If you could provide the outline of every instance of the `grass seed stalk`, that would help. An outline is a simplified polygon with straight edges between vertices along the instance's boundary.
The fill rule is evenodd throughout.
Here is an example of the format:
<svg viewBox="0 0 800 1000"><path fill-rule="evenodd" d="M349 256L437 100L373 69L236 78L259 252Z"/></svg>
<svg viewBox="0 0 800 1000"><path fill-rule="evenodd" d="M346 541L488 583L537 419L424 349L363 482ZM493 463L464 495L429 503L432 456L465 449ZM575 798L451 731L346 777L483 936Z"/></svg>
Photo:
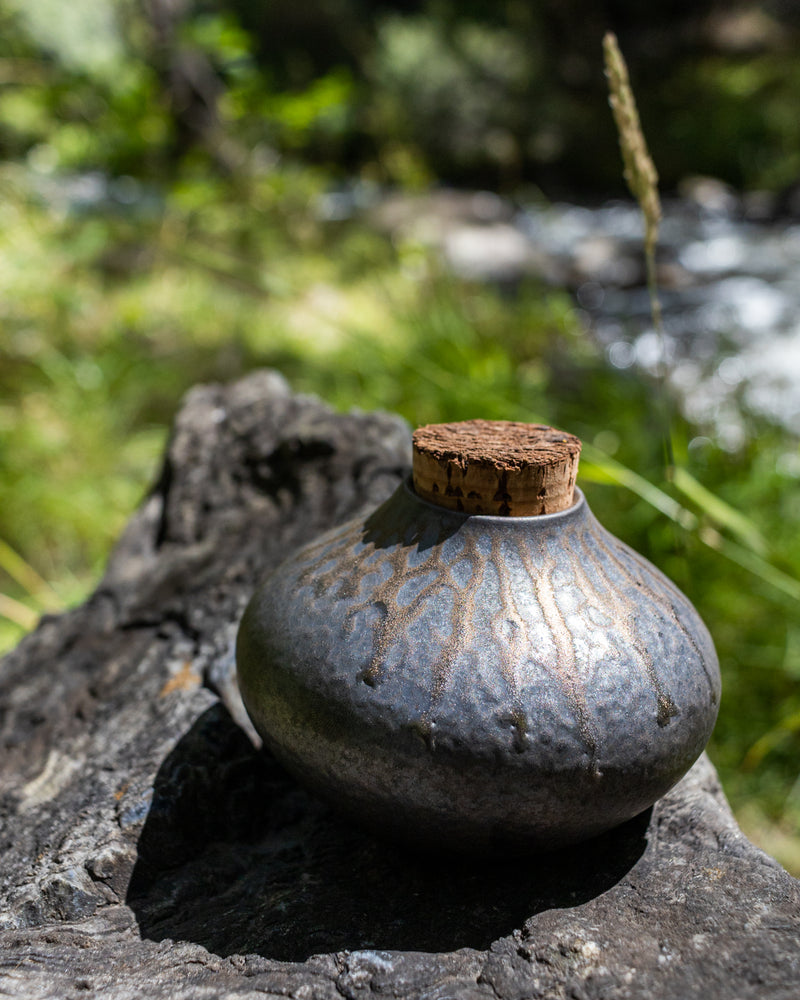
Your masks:
<svg viewBox="0 0 800 1000"><path fill-rule="evenodd" d="M666 360L666 347L658 292L655 255L662 213L658 189L658 175L645 140L626 64L615 34L607 31L603 40L604 63L609 90L609 100L617 129L624 166L624 177L631 193L638 203L644 219L645 229L644 243L646 275L653 325L661 346L661 389L665 423L665 445L668 476L673 463L669 414L666 402L667 395L663 383Z"/></svg>

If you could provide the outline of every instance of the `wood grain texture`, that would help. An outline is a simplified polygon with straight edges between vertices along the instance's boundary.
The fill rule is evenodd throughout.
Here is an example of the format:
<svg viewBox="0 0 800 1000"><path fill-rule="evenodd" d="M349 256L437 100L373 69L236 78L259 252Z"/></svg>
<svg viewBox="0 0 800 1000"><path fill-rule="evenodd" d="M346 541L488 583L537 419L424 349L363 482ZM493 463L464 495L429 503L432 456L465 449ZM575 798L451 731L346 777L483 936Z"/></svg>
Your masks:
<svg viewBox="0 0 800 1000"><path fill-rule="evenodd" d="M293 395L279 376L260 372L228 387L206 386L191 391L176 421L161 476L120 541L98 590L82 608L45 620L0 666L0 994L17 998L245 997L348 998L387 997L510 1000L521 997L683 998L707 993L742 998L794 998L800 976L798 883L739 833L706 758L649 813L577 851L493 866L414 856L369 837L312 798L252 742L237 693L231 651L240 613L259 579L300 542L386 497L409 471L409 429L388 415L335 415L319 401Z"/></svg>

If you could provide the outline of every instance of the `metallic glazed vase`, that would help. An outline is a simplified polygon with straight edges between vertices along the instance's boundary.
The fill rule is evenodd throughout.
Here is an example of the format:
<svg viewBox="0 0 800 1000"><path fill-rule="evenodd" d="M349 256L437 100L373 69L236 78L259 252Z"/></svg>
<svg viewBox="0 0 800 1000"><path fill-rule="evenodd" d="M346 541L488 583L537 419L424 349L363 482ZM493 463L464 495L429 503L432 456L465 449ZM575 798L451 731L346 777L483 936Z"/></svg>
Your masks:
<svg viewBox="0 0 800 1000"><path fill-rule="evenodd" d="M592 837L640 813L678 781L703 750L715 722L720 690L719 668L711 638L690 602L663 574L600 526L579 490L570 509L537 517L469 516L422 501L409 482L372 513L327 533L289 557L254 596L241 623L237 652L241 692L251 718L271 751L304 783L361 822L397 837L446 849L475 851L549 849Z"/></svg>

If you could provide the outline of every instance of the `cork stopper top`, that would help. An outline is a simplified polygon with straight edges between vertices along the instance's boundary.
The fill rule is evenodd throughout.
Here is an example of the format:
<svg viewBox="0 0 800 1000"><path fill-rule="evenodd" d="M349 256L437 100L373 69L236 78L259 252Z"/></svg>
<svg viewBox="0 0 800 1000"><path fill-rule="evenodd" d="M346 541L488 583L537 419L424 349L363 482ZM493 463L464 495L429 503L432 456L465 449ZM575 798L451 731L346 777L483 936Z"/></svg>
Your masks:
<svg viewBox="0 0 800 1000"><path fill-rule="evenodd" d="M516 517L554 513L571 507L581 443L577 437L549 426L507 421L470 420L454 423L427 425L416 430L413 436L413 480L415 492L424 499L443 507L471 514L486 514Z"/></svg>

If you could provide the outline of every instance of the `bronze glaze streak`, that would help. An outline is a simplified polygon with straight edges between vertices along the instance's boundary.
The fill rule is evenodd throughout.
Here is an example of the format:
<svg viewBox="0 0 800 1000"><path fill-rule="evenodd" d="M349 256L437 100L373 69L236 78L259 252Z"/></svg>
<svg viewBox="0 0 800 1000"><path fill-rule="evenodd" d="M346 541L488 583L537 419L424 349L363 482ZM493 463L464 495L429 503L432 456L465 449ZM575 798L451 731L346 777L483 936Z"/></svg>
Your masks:
<svg viewBox="0 0 800 1000"><path fill-rule="evenodd" d="M376 570L386 560L392 569L386 581L374 587L365 598L351 605L361 588L363 563L377 548L372 540L356 553L355 549L361 534L353 531L335 548L340 557L337 567L329 573L317 574L313 565L306 568L301 575L301 583L312 579L318 592L328 588L334 580L344 581L340 587L341 599L348 603L344 625L345 632L353 628L357 614L371 608L377 609L382 619L374 624L373 649L369 665L361 674L362 681L370 687L376 687L384 670L388 653L394 643L401 642L411 624L421 617L429 600L446 590L450 590L452 598L450 613L451 640L443 645L441 653L432 665L433 680L429 707L419 721L418 727L431 749L435 748L433 712L450 679L457 650L469 645L474 632L474 618L481 560L473 538L467 536L463 547L453 562L468 560L471 565L470 579L461 587L454 577L451 566L442 566L441 546L448 534L442 526L425 559L411 569L408 564L409 556L415 549L416 540L382 552ZM437 574L403 608L398 604L399 593L408 582L430 574L435 570ZM332 550L327 549L319 558L327 562ZM351 552L341 556L349 543Z"/></svg>
<svg viewBox="0 0 800 1000"><path fill-rule="evenodd" d="M717 700L716 688L707 668L703 654L690 630L681 620L673 603L659 595L658 590L667 583L665 588L681 600L686 600L676 586L665 577L656 577L644 560L640 560L633 551L621 543L616 551L604 541L596 526L592 525L587 531L597 545L618 568L625 579L634 587L641 586L643 581L631 572L621 559L620 554L627 555L642 573L647 573L653 583L648 589L650 598L680 629L695 652L708 683L712 704L716 704Z"/></svg>
<svg viewBox="0 0 800 1000"><path fill-rule="evenodd" d="M414 620L419 618L429 597L434 593L442 590L445 585L438 573L405 607L398 605L399 592L405 584L439 569L437 556L445 532L440 528L440 534L431 547L429 555L417 566L409 568L408 557L413 546L399 544L392 550L387 550L383 558L389 562L392 571L387 580L376 586L366 598L347 610L345 628L350 627L359 613L371 607L377 607L382 613L382 621L374 627L376 632L370 664L362 675L362 680L371 687L376 685L385 667L385 661L390 647L402 637ZM432 699L436 698L437 689L441 690L444 675L449 674L453 654L450 642L434 667L434 682ZM343 574L354 581L359 579L359 564L367 548L374 547L372 541L353 558L349 573ZM356 594L342 595L350 600ZM453 626L455 635L456 620L454 616Z"/></svg>
<svg viewBox="0 0 800 1000"><path fill-rule="evenodd" d="M351 557L346 561L350 562L355 559L355 555L352 551L360 539L360 532L351 526L347 526L332 539L328 538L305 551L311 556L318 552L318 557L316 561L309 564L298 574L298 586L312 585L315 597L319 598L330 586L334 580L340 577L339 560L346 549L351 549ZM318 565L336 559L334 566L327 573L319 573Z"/></svg>
<svg viewBox="0 0 800 1000"><path fill-rule="evenodd" d="M666 690L656 672L651 654L640 640L631 608L617 593L612 583L605 573L596 553L586 542L588 533L581 532L579 536L581 547L580 553L575 552L571 541L566 542L565 547L570 552L573 569L582 582L582 591L593 593L600 607L604 603L614 610L618 627L637 654L646 676L656 696L657 711L656 716L658 725L662 727L666 725L678 714L678 710L670 694ZM597 574L606 584L601 596L600 592L583 568L584 564L591 564Z"/></svg>
<svg viewBox="0 0 800 1000"><path fill-rule="evenodd" d="M478 571L482 562L473 537L467 534L464 539L464 546L450 565L444 565L441 556L441 536L436 545L436 562L443 577L442 588L449 587L452 594L452 603L450 612L451 640L444 647L439 657L432 666L433 681L429 706L420 719L417 728L433 752L436 748L436 724L435 711L452 676L456 653L460 649L474 647L475 615L477 608L477 593L480 582ZM465 558L471 565L471 575L467 584L461 586L452 574L453 566Z"/></svg>
<svg viewBox="0 0 800 1000"><path fill-rule="evenodd" d="M599 741L597 730L590 718L585 697L584 681L578 670L574 643L556 599L551 577L556 564L547 551L546 544L543 539L540 543L540 570L533 566L527 553L520 546L519 554L535 588L537 599L559 655L557 671L564 689L572 703L577 718L579 733L589 753L589 770L597 779L602 775L598 765Z"/></svg>
<svg viewBox="0 0 800 1000"><path fill-rule="evenodd" d="M352 606L347 612L345 627L351 628L356 616L364 610L374 606L382 607L384 611L383 621L376 625L372 656L369 665L362 675L362 680L371 687L376 685L385 666L385 659L390 647L407 630L414 619L418 618L428 596L434 591L441 588L441 581L434 576L433 580L422 588L409 604L401 608L398 604L398 594L404 584L424 574L431 561L430 557L410 571L407 564L408 551L403 545L385 555L392 568L392 573L386 582L377 586L367 599Z"/></svg>
<svg viewBox="0 0 800 1000"><path fill-rule="evenodd" d="M442 587L449 586L453 599L450 613L451 639L432 666L433 678L429 707L422 715L417 728L432 751L436 748L435 730L436 726L435 709L442 698L447 685L451 678L457 649L474 647L476 600L479 583L478 572L481 560L472 536L466 534L463 548L457 555L453 564L445 566L441 561L440 544L436 546L436 557L440 572L444 578ZM472 568L469 583L460 586L452 574L452 566L463 559L469 560Z"/></svg>
<svg viewBox="0 0 800 1000"><path fill-rule="evenodd" d="M527 719L521 697L517 668L522 658L522 648L521 637L525 635L525 621L520 613L509 572L496 536L491 537L491 562L499 576L501 591L502 620L511 622L514 627L511 639L507 640L498 634L497 628L498 622L493 622L493 631L499 643L506 647L506 652L501 658L500 668L511 694L513 704L512 723L516 731L516 742L524 741L527 730Z"/></svg>
<svg viewBox="0 0 800 1000"><path fill-rule="evenodd" d="M479 580L477 571L481 564L480 557L472 537L467 535L464 540L464 547L455 557L452 564L444 566L441 561L440 546L437 545L437 560L446 582L452 592L453 600L450 614L451 640L442 657L434 666L435 671L432 704L440 700L451 675L457 636L461 647L471 645L474 637L474 618L476 610L476 599ZM453 574L453 565L462 560L468 560L472 566L470 579L466 585L459 585Z"/></svg>
<svg viewBox="0 0 800 1000"><path fill-rule="evenodd" d="M358 536L358 528L354 528L352 524L346 523L333 533L323 536L317 540L309 543L304 548L304 556L309 558L327 549L327 556L339 551L345 545L351 542L354 536Z"/></svg>
<svg viewBox="0 0 800 1000"><path fill-rule="evenodd" d="M657 577L653 571L654 567L632 549L620 542L620 551L628 557L652 582L655 588L660 582L678 601L685 602L686 598L672 581L665 577ZM710 685L713 704L717 700L715 688L706 668L703 654L692 632L681 621L674 603L666 602L666 607L670 617L678 626L685 635L696 654L702 666Z"/></svg>

